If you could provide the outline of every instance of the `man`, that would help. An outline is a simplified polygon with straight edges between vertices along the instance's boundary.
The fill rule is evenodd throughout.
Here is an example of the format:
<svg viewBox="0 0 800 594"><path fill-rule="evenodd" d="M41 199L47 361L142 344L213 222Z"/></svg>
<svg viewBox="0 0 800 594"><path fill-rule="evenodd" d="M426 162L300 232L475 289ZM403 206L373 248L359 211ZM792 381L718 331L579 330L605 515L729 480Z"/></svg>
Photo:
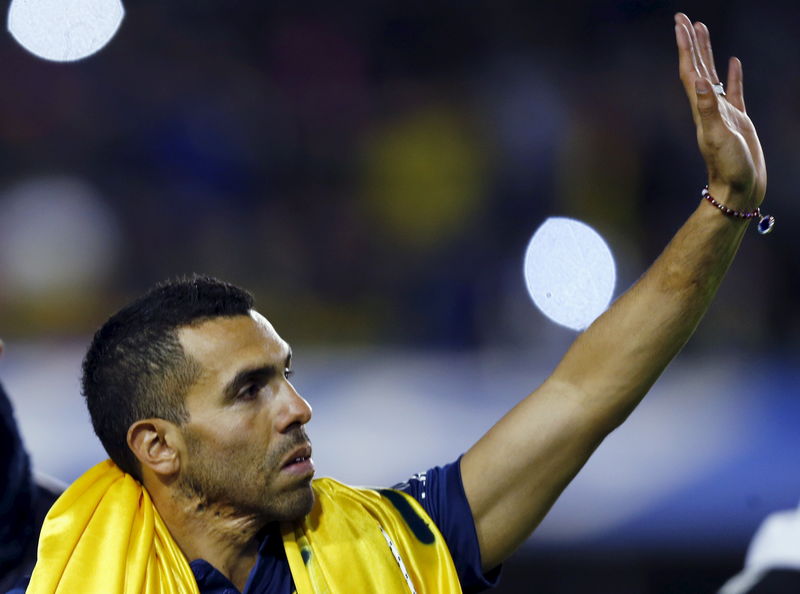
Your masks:
<svg viewBox="0 0 800 594"><path fill-rule="evenodd" d="M232 286L202 277L161 285L111 318L97 333L84 363L84 389L95 429L114 462L101 464L76 482L53 507L41 535L40 556L29 592L115 592L119 591L230 592L454 592L485 587L494 581L494 571L531 533L604 437L625 419L690 336L710 302L765 194L766 173L759 141L744 108L741 64L730 59L726 96L715 70L707 28L681 14L674 17L681 75L696 126L698 143L708 169L708 193L647 273L576 341L546 382L516 406L454 464L432 470L395 490L371 491L351 488L327 479L312 482L311 444L304 429L312 410L290 383L291 350L245 294ZM652 204L654 213L666 205Z"/></svg>

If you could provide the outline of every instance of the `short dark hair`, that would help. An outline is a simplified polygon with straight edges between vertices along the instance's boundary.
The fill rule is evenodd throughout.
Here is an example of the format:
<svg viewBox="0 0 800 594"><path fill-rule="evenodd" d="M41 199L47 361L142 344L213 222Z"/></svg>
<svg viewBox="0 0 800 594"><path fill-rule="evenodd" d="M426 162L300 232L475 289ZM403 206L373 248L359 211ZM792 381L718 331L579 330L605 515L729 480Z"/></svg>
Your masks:
<svg viewBox="0 0 800 594"><path fill-rule="evenodd" d="M83 363L82 388L95 432L112 460L123 470L141 481L140 464L126 442L128 429L136 421L148 418L161 418L180 425L189 420L184 398L189 388L200 375L199 363L185 354L178 338L178 329L212 318L248 315L253 306L253 296L241 288L208 276L195 275L162 282L109 318L95 334Z"/></svg>

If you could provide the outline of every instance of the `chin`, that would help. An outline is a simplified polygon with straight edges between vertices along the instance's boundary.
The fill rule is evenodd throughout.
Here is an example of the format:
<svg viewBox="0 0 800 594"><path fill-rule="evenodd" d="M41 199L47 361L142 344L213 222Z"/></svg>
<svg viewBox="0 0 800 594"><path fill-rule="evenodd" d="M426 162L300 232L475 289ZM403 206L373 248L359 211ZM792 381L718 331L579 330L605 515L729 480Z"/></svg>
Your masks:
<svg viewBox="0 0 800 594"><path fill-rule="evenodd" d="M313 508L315 499L314 491L309 484L303 491L299 500L296 515L293 519L295 520L300 519L310 513Z"/></svg>
<svg viewBox="0 0 800 594"><path fill-rule="evenodd" d="M315 498L313 490L309 484L298 488L293 492L285 495L284 499L278 509L272 508L271 510L274 520L281 521L295 521L300 520L310 513L313 507Z"/></svg>

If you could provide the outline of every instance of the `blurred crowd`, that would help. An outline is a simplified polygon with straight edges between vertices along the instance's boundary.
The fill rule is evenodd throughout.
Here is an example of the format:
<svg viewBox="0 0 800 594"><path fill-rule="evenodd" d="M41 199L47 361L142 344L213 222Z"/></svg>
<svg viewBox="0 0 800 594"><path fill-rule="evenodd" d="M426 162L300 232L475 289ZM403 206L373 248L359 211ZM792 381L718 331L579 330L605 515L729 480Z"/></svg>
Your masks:
<svg viewBox="0 0 800 594"><path fill-rule="evenodd" d="M779 219L774 234L762 240L752 232L697 341L700 346L720 340L752 350L800 346L800 249L796 138L800 138L800 77L785 74L800 53L800 11L786 3L696 2L684 7L672 2L629 0L561 3L418 0L281 3L135 0L126 4L127 15L117 36L99 55L74 64L50 64L27 54L8 34L0 37L0 329L4 338L85 335L132 295L163 278L196 271L219 276L254 290L259 307L291 341L343 344L384 343L460 349L533 343L538 322L526 295L521 271L524 247L537 226L551 214L580 218L605 236L618 260L621 291L642 272L698 201L705 178L677 68L671 15L680 8L709 23L715 46L744 60L747 105L765 146L771 179L765 209Z"/></svg>

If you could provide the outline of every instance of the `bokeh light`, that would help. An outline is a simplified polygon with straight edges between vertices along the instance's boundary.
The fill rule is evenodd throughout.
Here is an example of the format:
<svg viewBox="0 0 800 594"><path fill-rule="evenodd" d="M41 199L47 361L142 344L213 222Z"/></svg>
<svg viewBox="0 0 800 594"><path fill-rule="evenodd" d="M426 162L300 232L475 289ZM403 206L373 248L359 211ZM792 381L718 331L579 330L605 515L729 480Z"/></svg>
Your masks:
<svg viewBox="0 0 800 594"><path fill-rule="evenodd" d="M124 15L124 9L120 0L12 0L8 15L8 28L12 35L26 50L43 59L60 62L76 61L88 57L103 48L116 34Z"/></svg>
<svg viewBox="0 0 800 594"><path fill-rule="evenodd" d="M3 280L4 298L18 296L24 300L76 290L89 291L103 283L112 272L117 262L119 232L116 221L97 191L81 178L52 176L29 178L0 193L0 210L4 213L0 223L0 276Z"/></svg>
<svg viewBox="0 0 800 594"><path fill-rule="evenodd" d="M586 224L569 218L551 217L538 228L530 241L525 254L524 271L527 288L532 299L542 313L556 323L575 330L583 330L609 306L616 280L616 269L614 259L608 246L599 234Z"/></svg>

